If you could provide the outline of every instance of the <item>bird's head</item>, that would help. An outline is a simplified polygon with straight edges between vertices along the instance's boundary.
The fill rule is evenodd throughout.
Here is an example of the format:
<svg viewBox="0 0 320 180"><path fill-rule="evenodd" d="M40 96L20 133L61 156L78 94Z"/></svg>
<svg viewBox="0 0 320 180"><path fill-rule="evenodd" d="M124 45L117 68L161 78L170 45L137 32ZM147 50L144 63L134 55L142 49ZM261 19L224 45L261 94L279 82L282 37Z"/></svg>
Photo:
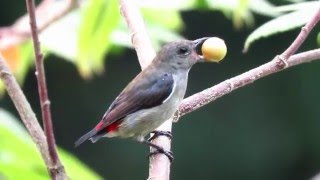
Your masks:
<svg viewBox="0 0 320 180"><path fill-rule="evenodd" d="M155 60L156 61L167 64L176 69L190 69L195 63L204 61L204 59L201 52L201 47L204 42L204 41L209 38L203 38L192 41L188 40L184 40L174 41L167 44L163 46L161 50L159 51Z"/></svg>

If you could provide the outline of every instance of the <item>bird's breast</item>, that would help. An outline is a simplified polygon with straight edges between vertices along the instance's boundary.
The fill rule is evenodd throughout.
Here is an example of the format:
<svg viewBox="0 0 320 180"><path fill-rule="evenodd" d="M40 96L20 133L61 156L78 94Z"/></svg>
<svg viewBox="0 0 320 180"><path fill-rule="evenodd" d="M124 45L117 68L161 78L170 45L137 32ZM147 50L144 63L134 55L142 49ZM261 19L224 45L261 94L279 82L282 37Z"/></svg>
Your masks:
<svg viewBox="0 0 320 180"><path fill-rule="evenodd" d="M134 113L129 115L124 119L119 128L119 133L123 136L138 136L145 135L156 129L158 127L168 119L171 118L177 109L186 92L188 75L187 73L183 74L179 74L173 75L174 81L174 85L172 93L165 99L161 105L151 108L140 110Z"/></svg>

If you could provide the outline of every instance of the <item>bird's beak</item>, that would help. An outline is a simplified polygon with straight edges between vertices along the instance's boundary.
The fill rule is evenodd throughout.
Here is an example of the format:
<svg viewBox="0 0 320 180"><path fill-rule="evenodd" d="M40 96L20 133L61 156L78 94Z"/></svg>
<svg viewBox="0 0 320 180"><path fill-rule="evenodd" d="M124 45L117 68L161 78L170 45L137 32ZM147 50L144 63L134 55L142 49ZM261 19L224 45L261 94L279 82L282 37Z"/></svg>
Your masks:
<svg viewBox="0 0 320 180"><path fill-rule="evenodd" d="M201 38L193 41L194 43L194 49L198 57L198 62L203 62L205 61L205 57L204 59L201 49L201 48L204 42L205 41L210 37L203 37L205 38Z"/></svg>

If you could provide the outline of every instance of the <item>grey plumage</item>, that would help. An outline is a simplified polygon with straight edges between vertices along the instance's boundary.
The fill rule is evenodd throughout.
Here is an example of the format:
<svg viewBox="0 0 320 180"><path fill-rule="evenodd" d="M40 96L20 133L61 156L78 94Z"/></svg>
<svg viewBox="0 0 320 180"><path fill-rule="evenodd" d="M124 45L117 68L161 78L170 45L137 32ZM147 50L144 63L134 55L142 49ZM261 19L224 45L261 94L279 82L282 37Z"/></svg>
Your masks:
<svg viewBox="0 0 320 180"><path fill-rule="evenodd" d="M132 137L140 141L144 140L144 136L151 132L172 116L177 109L186 92L188 77L188 73L191 67L196 63L202 60L200 55L197 51L205 38L194 41L183 40L169 43L162 48L150 65L136 76L127 86L114 101L109 108L98 125L92 130L80 138L75 144L78 146L86 140L91 139L93 143L103 137Z"/></svg>

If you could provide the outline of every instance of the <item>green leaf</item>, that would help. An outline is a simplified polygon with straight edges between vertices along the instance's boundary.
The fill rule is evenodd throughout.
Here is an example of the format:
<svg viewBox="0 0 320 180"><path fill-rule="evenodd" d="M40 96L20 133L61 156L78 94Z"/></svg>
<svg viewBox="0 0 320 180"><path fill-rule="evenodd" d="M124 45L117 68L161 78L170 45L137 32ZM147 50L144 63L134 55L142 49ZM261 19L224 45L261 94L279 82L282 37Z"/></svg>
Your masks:
<svg viewBox="0 0 320 180"><path fill-rule="evenodd" d="M296 3L301 2L306 0L285 0L291 3Z"/></svg>
<svg viewBox="0 0 320 180"><path fill-rule="evenodd" d="M125 22L120 16L118 4L116 0L107 1L103 0L93 0L88 2L80 9L74 10L66 16L51 25L45 30L41 34L40 38L43 45L49 53L53 53L66 59L76 64L83 77L90 77L94 73L99 73L103 71L103 61L106 54L114 51L113 45L119 45L116 47L128 47L132 48L130 37L130 33ZM165 42L171 41L182 37L176 32L183 28L183 22L180 14L174 6L169 9L163 9L170 1L163 1L153 4L143 0L140 4L147 28L153 42L156 48L160 46ZM194 4L195 0L188 0L187 2L183 1L175 2L177 6L179 4L184 7ZM165 12L166 16L160 16L158 15Z"/></svg>
<svg viewBox="0 0 320 180"><path fill-rule="evenodd" d="M163 44L169 42L181 39L183 39L183 37L174 31L171 30L164 27L160 25L157 25L153 24L155 25L150 25L148 29L151 37L152 37L152 39L153 45L156 50L159 50Z"/></svg>
<svg viewBox="0 0 320 180"><path fill-rule="evenodd" d="M319 1L311 1L309 2L304 2L291 4L287 5L279 6L274 9L274 11L280 12L284 12L295 11L302 10L313 9L315 7L319 6Z"/></svg>
<svg viewBox="0 0 320 180"><path fill-rule="evenodd" d="M0 177L3 177L5 179L24 179L41 180L45 180L49 179L49 175L42 159L34 144L22 125L10 114L4 110L0 108L0 173ZM62 162L70 179L89 179L87 180L102 179L100 177L86 166L80 162L77 158L63 150L60 148L58 152Z"/></svg>
<svg viewBox="0 0 320 180"><path fill-rule="evenodd" d="M143 9L142 12L144 18L147 25L152 24L157 24L162 26L171 30L179 30L182 28L183 24L181 17L179 12L175 10L157 9ZM165 16L162 16L158 14L165 14Z"/></svg>
<svg viewBox="0 0 320 180"><path fill-rule="evenodd" d="M244 52L247 52L252 43L259 39L263 37L267 37L275 34L283 32L288 31L295 28L300 27L307 23L310 19L313 14L318 10L318 6L311 8L307 9L306 9L286 14L272 20L262 25L249 35L245 42L244 47Z"/></svg>
<svg viewBox="0 0 320 180"><path fill-rule="evenodd" d="M250 10L256 13L261 14L267 16L274 17L276 17L282 14L279 11L275 10L276 7L268 1L266 0L253 0L255 1L250 1L249 6Z"/></svg>
<svg viewBox="0 0 320 180"><path fill-rule="evenodd" d="M248 0L206 0L209 7L214 10L222 11L226 17L232 19L235 28L239 29L245 26L245 25L250 26L252 26L254 21L253 20L253 16L251 12L250 13L249 5L250 1Z"/></svg>
<svg viewBox="0 0 320 180"><path fill-rule="evenodd" d="M111 33L115 28L117 26L120 19L120 14L118 8L118 2L115 0L106 1L104 0L91 0L87 6L86 5L82 12L82 19L79 31L78 53L77 64L79 68L80 73L85 77L90 77L94 71L96 73L101 73L103 69L103 65L104 55L107 53L110 46L110 37Z"/></svg>
<svg viewBox="0 0 320 180"><path fill-rule="evenodd" d="M65 17L53 24L41 33L41 41L46 50L57 55L62 57L76 64L79 62L74 59L77 59L77 34L80 24L80 11L78 10L70 13ZM158 13L154 13L152 14L151 10L143 10L148 31L152 41L156 48L160 47L163 43L183 38L175 31L182 29L183 25L180 14L174 10L167 10L165 14L170 14L170 20L164 16L159 17ZM103 51L103 46L107 46L106 49L107 51L114 50L114 48L110 49L111 43L120 47L124 47L133 48L130 39L130 33L124 20L121 17L116 27L113 28L109 38L109 42L103 41L99 38L95 38L97 42L90 46L87 46L88 50L83 51L89 53L91 47L94 49L98 47L96 44L101 42L101 51ZM104 28L101 28L101 33L110 33L107 31L103 31ZM66 41L63 41L57 40L57 36L58 38ZM109 21L104 21L107 26ZM101 52L96 54L105 55ZM83 58L84 62L89 59L84 59ZM157 10L153 10L156 12Z"/></svg>
<svg viewBox="0 0 320 180"><path fill-rule="evenodd" d="M152 23L148 24L148 33L150 36L153 45L155 49L159 49L163 44L168 42L180 39L183 39L183 37L173 30L171 30L160 25L155 23ZM130 37L130 33L124 21L125 20L121 20L120 26L118 26L116 30L112 32L111 41L116 45L123 46L125 47L132 48L131 40Z"/></svg>
<svg viewBox="0 0 320 180"><path fill-rule="evenodd" d="M92 171L88 166L83 163L73 155L64 150L60 148L58 148L58 151L61 158L61 160L70 179L77 179L94 180L98 180L102 179L99 175Z"/></svg>
<svg viewBox="0 0 320 180"><path fill-rule="evenodd" d="M139 3L139 4L141 8L151 9L166 10L184 10L194 8L194 7L198 1L199 0L165 0L155 1L145 0L136 1ZM168 16L163 16L166 17L170 17Z"/></svg>

